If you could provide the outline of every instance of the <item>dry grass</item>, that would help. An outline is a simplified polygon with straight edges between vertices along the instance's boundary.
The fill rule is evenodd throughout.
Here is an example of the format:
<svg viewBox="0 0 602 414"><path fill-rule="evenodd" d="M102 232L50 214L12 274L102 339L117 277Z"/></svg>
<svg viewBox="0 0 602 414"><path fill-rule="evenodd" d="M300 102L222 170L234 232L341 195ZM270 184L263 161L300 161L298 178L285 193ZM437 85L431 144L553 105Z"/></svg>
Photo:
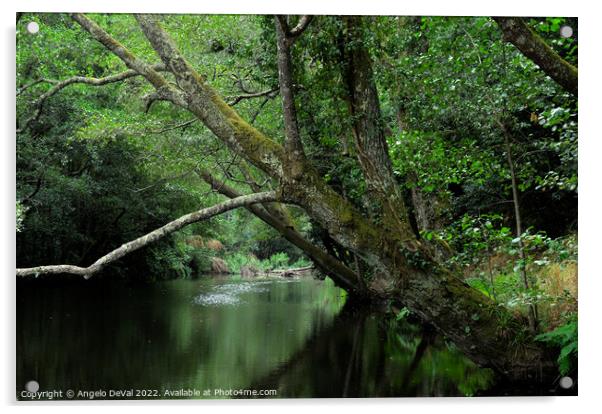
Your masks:
<svg viewBox="0 0 602 414"><path fill-rule="evenodd" d="M209 249L215 251L220 251L224 250L224 245L220 241L216 239L212 239L204 240L202 236L197 235L193 235L188 237L185 242L189 245L195 248L200 249L204 248Z"/></svg>
<svg viewBox="0 0 602 414"><path fill-rule="evenodd" d="M568 312L573 312L577 311L578 297L578 266L576 262L564 262L562 263L552 263L542 267L536 274L538 286L544 293L552 298L559 298L551 303L540 306L540 316L544 318L548 324L550 329L562 324L562 315Z"/></svg>

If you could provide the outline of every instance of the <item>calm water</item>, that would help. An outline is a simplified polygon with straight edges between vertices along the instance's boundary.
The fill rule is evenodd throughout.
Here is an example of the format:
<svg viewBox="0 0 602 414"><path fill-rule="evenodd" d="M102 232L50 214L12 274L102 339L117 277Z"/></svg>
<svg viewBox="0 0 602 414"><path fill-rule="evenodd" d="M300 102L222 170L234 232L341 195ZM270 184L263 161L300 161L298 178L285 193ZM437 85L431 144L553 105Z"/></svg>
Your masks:
<svg viewBox="0 0 602 414"><path fill-rule="evenodd" d="M345 294L330 283L311 279L247 281L229 277L190 281L182 280L140 285L94 281L56 285L35 282L19 283L17 297L17 398L28 381L35 380L41 385L39 391L55 390L94 391L104 390L110 399L109 390L146 390L146 397L184 390L184 398L228 398L230 390L276 390L278 397L335 397L450 396L479 394L492 386L493 376L490 371L478 368L440 338L416 325L366 310L354 310L345 305Z"/></svg>

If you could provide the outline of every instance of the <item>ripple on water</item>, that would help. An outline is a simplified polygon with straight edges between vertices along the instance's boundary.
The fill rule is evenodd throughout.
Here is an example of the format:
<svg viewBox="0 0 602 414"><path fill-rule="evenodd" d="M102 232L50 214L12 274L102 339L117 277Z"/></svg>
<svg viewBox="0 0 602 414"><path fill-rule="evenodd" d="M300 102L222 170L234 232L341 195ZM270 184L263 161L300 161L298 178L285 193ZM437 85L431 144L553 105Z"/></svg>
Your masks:
<svg viewBox="0 0 602 414"><path fill-rule="evenodd" d="M217 286L213 292L203 293L195 297L193 301L196 304L204 306L236 305L244 301L239 296L246 293L255 293L267 291L267 288L262 286L271 283L264 280L263 282L230 283Z"/></svg>

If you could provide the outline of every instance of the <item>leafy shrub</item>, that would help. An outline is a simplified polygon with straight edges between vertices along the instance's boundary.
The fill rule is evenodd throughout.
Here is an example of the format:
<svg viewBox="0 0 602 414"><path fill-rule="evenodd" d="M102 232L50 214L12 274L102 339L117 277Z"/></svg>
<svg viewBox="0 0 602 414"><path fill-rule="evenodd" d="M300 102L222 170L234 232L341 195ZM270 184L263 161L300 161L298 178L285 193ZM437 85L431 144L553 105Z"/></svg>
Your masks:
<svg viewBox="0 0 602 414"><path fill-rule="evenodd" d="M560 375L565 375L571 372L576 366L578 351L578 330L577 315L573 314L569 319L567 323L549 332L537 336L536 339L538 340L560 348L560 352L557 361L559 368Z"/></svg>
<svg viewBox="0 0 602 414"><path fill-rule="evenodd" d="M268 259L262 261L262 267L266 270L271 270L284 268L288 267L289 263L289 255L284 252L280 252L273 255Z"/></svg>
<svg viewBox="0 0 602 414"><path fill-rule="evenodd" d="M291 267L302 267L309 266L310 262L304 258L298 260L292 265L290 265L290 259L287 253L283 252L279 252L264 260L260 260L254 255L241 252L236 252L223 257L232 273L239 273L242 267L246 266L250 266L265 272L268 271L278 269L285 269Z"/></svg>
<svg viewBox="0 0 602 414"><path fill-rule="evenodd" d="M259 269L263 269L261 263L254 255L241 252L236 252L226 255L224 258L228 266L229 270L233 273L238 274L243 266L251 266Z"/></svg>
<svg viewBox="0 0 602 414"><path fill-rule="evenodd" d="M211 272L211 259L210 261L211 256L205 252L201 250L194 250L190 255L190 265L197 274Z"/></svg>
<svg viewBox="0 0 602 414"><path fill-rule="evenodd" d="M192 273L192 269L188 265L191 251L190 247L182 243L170 243L164 242L156 245L150 248L150 254L146 257L152 279L170 279L174 277L185 279L191 277Z"/></svg>
<svg viewBox="0 0 602 414"><path fill-rule="evenodd" d="M292 268L299 268L308 267L312 265L312 262L308 259L304 257L302 257L300 258L292 264L289 266Z"/></svg>

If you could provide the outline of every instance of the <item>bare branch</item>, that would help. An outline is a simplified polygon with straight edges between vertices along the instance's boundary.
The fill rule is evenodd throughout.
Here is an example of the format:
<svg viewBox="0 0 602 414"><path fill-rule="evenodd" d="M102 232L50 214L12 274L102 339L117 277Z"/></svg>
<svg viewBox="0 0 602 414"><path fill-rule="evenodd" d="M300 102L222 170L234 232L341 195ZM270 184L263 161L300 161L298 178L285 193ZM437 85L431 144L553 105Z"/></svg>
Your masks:
<svg viewBox="0 0 602 414"><path fill-rule="evenodd" d="M233 97L227 97L228 105L233 106L237 105L241 101L247 99L251 99L261 97L265 97L272 98L276 95L280 88L273 88L271 89L259 92L251 93L240 95Z"/></svg>
<svg viewBox="0 0 602 414"><path fill-rule="evenodd" d="M240 207L264 202L277 201L276 193L270 190L269 192L255 193L234 198L183 216L145 235L126 243L102 257L88 267L82 267L70 265L55 265L16 269L16 276L24 276L44 274L52 274L65 273L83 276L86 279L88 279L107 265L123 257L128 254L160 239L190 224L207 219L233 209Z"/></svg>
<svg viewBox="0 0 602 414"><path fill-rule="evenodd" d="M278 23L282 29L284 34L286 45L290 47L294 42L306 29L313 19L313 16L309 15L305 15L301 16L296 26L292 29L289 28L287 16L281 15L276 15L275 17Z"/></svg>
<svg viewBox="0 0 602 414"><path fill-rule="evenodd" d="M142 99L144 103L144 113L148 113L151 107L155 102L160 101L171 101L169 94L165 94L165 88L161 88L145 95Z"/></svg>
<svg viewBox="0 0 602 414"><path fill-rule="evenodd" d="M289 38L291 43L295 41L306 29L313 19L313 16L309 15L303 15L299 20L298 24L292 29L287 33L287 37Z"/></svg>
<svg viewBox="0 0 602 414"><path fill-rule="evenodd" d="M190 120L163 128L158 130L149 130L148 133L155 134L160 134L173 130L183 128L185 128L194 123L198 121L198 120L199 119L195 118L190 119Z"/></svg>
<svg viewBox="0 0 602 414"><path fill-rule="evenodd" d="M141 193L153 188L157 187L157 186L166 182L180 179L185 177L189 175L194 172L198 165L195 166L186 171L182 173L176 174L169 176L160 178L151 184L141 188L133 189L129 189L134 193Z"/></svg>
<svg viewBox="0 0 602 414"><path fill-rule="evenodd" d="M17 96L21 95L24 91L38 84L46 82L47 83L55 84L59 82L60 81L53 80L51 79L41 78L28 84L22 87L18 90L16 94Z"/></svg>
<svg viewBox="0 0 602 414"><path fill-rule="evenodd" d="M251 117L248 124L253 125L256 120L260 114L263 109L270 99L270 97L266 97L259 106L255 112Z"/></svg>
<svg viewBox="0 0 602 414"><path fill-rule="evenodd" d="M576 96L578 93L578 72L577 68L569 63L561 57L538 35L526 24L522 18L512 17L492 17L498 24L503 33L504 40L512 43L528 58L536 64L548 75L566 90Z"/></svg>
<svg viewBox="0 0 602 414"><path fill-rule="evenodd" d="M242 78L236 73L235 73L231 75L231 76L234 81L234 83L242 92L246 94L250 94L254 92L248 89L244 83Z"/></svg>
<svg viewBox="0 0 602 414"><path fill-rule="evenodd" d="M44 177L44 170L37 179L36 184L34 189L29 195L25 197L21 200L19 201L23 204L26 204L30 202L35 196L38 193L42 186Z"/></svg>

